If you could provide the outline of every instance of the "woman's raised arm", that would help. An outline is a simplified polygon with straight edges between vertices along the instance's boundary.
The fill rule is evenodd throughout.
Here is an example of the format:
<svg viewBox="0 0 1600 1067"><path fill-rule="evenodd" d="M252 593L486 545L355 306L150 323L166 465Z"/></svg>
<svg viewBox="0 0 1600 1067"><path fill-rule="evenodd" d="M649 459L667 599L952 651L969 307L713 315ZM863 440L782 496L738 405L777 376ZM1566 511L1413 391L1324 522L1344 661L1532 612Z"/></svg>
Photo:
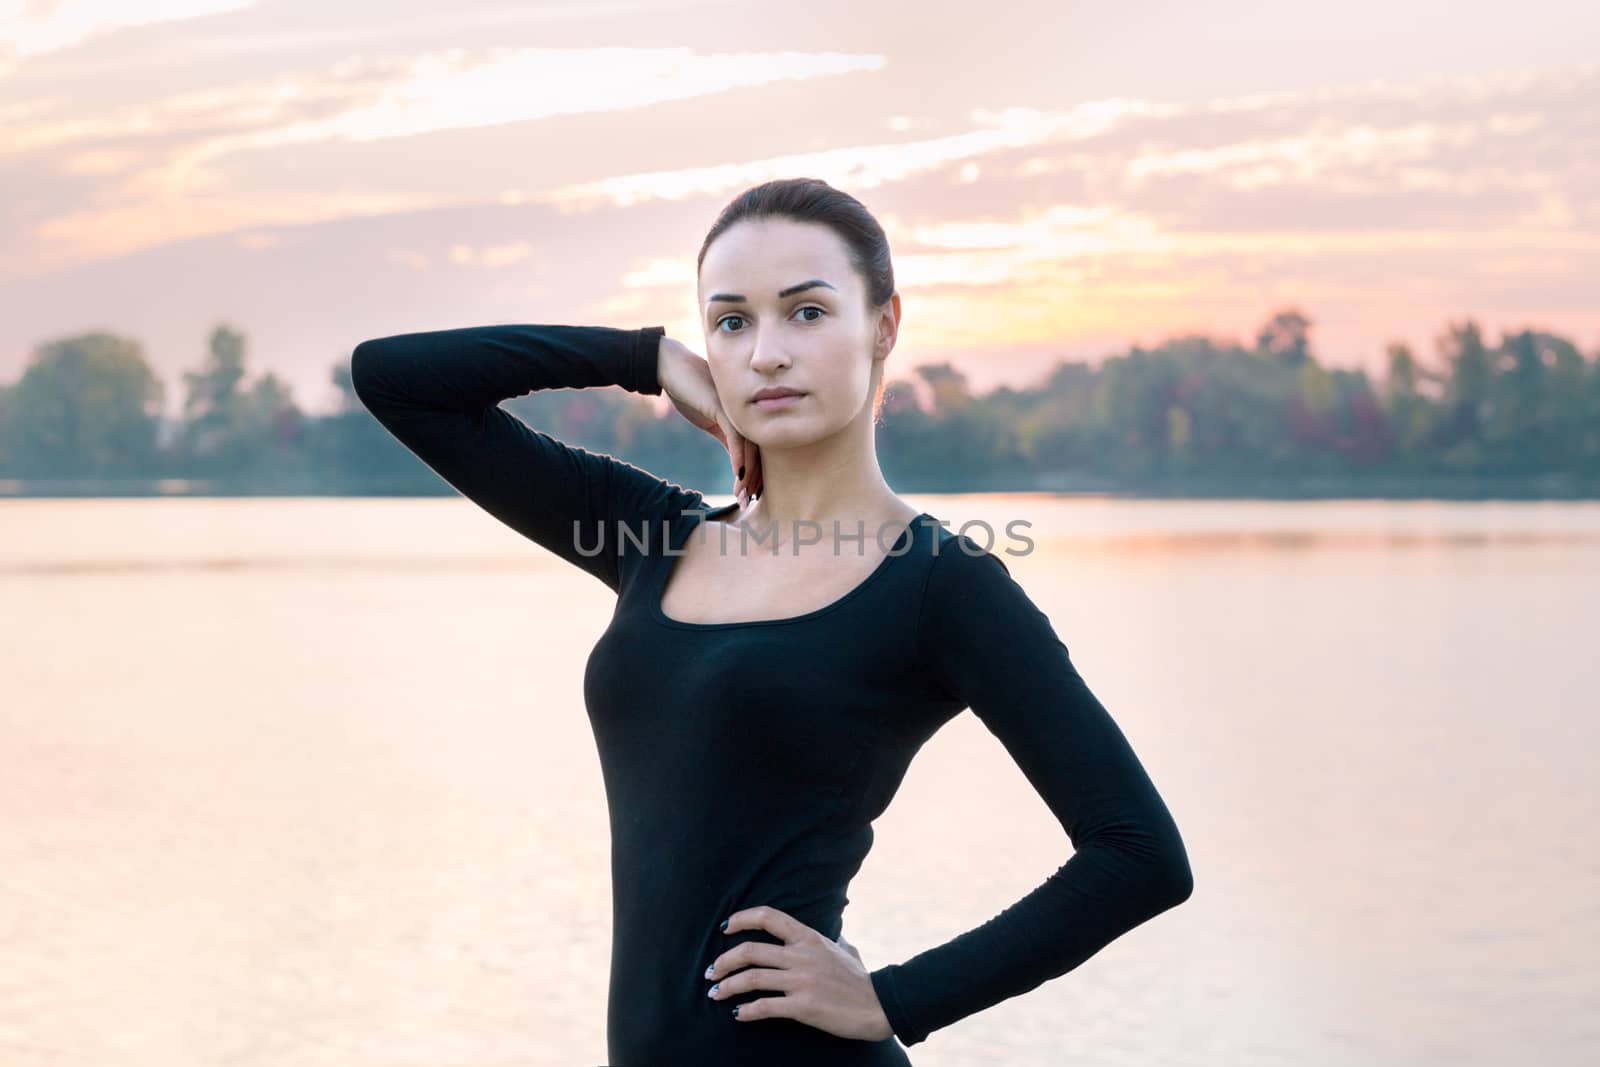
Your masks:
<svg viewBox="0 0 1600 1067"><path fill-rule="evenodd" d="M626 526L655 549L661 536L660 521L679 508L698 505L700 495L614 457L567 444L530 426L499 406L500 401L537 390L615 385L639 394L660 394L656 363L664 327L629 329L596 326L515 324L459 328L396 335L363 341L351 352L350 373L355 395L389 432L456 489L510 527L600 579L616 592L620 587L619 526Z"/></svg>
<svg viewBox="0 0 1600 1067"><path fill-rule="evenodd" d="M928 579L918 625L919 650L924 667L957 708L969 706L1006 748L1061 824L1076 851L1038 887L983 924L905 962L878 968L870 976L887 1019L904 1045L920 1042L932 1031L1066 973L1125 932L1189 898L1194 885L1185 847L1170 813L1121 730L1081 678L1049 620L1011 576L1003 561L960 534L942 543Z"/></svg>

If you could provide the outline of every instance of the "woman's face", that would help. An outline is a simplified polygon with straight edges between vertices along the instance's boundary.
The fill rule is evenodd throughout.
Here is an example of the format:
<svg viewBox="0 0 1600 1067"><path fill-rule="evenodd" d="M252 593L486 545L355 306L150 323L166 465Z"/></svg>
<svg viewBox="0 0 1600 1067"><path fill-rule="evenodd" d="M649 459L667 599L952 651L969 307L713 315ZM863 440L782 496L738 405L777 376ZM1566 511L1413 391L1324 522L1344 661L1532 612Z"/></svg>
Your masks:
<svg viewBox="0 0 1600 1067"><path fill-rule="evenodd" d="M868 313L864 281L850 263L846 244L826 225L769 218L736 223L716 238L706 252L699 275L698 294L709 364L722 405L741 434L762 447L798 447L834 434L857 418L870 418L872 370L893 343L893 320L888 321L887 345L883 341L885 313ZM762 403L754 396L760 389L782 386L802 394L776 403Z"/></svg>

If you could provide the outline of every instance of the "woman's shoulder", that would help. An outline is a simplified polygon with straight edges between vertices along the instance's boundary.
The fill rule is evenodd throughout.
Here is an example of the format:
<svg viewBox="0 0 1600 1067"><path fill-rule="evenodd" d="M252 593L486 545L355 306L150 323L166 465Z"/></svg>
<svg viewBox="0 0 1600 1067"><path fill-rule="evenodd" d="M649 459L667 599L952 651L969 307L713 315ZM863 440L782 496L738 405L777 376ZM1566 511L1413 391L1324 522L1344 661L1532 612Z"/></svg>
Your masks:
<svg viewBox="0 0 1600 1067"><path fill-rule="evenodd" d="M605 530L586 535L586 541L599 544L599 551L614 554L615 583L632 582L639 568L671 557L670 547L682 545L688 536L686 528L705 514L718 511L700 491L613 456L596 454L604 473L601 494L604 503L596 507L596 514L604 516Z"/></svg>
<svg viewBox="0 0 1600 1067"><path fill-rule="evenodd" d="M931 535L927 542L927 553L932 563L948 558L963 562L946 562L933 569L945 572L955 578L992 570L996 565L1003 573L1010 573L1003 557L1009 546L1003 546L986 524L969 522L957 529L950 529L948 521L925 513L917 521L931 529ZM982 528L977 535L966 532L975 525Z"/></svg>
<svg viewBox="0 0 1600 1067"><path fill-rule="evenodd" d="M958 529L950 529L945 522L925 515L920 521L931 526L931 535L921 541L924 557L922 614L941 620L966 616L988 609L1003 609L1028 599L1005 558L1020 551L1013 543L990 536L986 527L975 533L968 532L974 525L969 523Z"/></svg>

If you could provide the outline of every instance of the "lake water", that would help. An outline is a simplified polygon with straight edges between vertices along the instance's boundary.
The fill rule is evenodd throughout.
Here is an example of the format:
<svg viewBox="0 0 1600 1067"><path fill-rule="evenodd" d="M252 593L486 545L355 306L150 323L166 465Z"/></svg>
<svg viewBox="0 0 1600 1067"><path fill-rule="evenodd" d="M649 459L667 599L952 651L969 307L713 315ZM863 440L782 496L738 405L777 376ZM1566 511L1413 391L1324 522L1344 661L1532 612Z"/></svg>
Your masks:
<svg viewBox="0 0 1600 1067"><path fill-rule="evenodd" d="M0 500L0 1062L9 1067L393 1066L603 1064L610 911L606 803L580 691L583 661L610 616L610 590L459 499ZM1006 562L1052 620L1085 677L1128 735L1178 820L1196 876L1195 896L1115 942L1069 974L938 1032L909 1052L915 1064L1226 1065L1574 1064L1600 1062L1600 789L1594 780L1600 739L1600 504L1548 503L1118 501L1033 495L907 496L952 522L1029 520L1035 551ZM995 739L964 712L919 754L851 891L843 929L871 967L904 959L987 919L1037 884L1070 854L1065 835Z"/></svg>

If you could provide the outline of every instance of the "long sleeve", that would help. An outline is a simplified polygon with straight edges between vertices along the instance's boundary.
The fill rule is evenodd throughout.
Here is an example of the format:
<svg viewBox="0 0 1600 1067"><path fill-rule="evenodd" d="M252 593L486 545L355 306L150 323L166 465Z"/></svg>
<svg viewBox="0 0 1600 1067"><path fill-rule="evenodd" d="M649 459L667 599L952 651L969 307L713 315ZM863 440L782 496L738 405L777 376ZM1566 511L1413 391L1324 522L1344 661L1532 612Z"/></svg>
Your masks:
<svg viewBox="0 0 1600 1067"><path fill-rule="evenodd" d="M660 538L660 529L651 530L672 506L691 501L698 495L614 457L567 444L530 426L499 406L500 401L537 390L615 385L639 394L660 394L656 356L664 328L622 329L598 326L505 324L410 333L362 341L351 353L350 374L356 397L389 432L457 490L510 527L618 590L621 582L621 551L635 543L619 535L624 524L639 537Z"/></svg>
<svg viewBox="0 0 1600 1067"><path fill-rule="evenodd" d="M1012 577L1001 559L959 534L941 545L927 577L918 625L919 656L927 674L959 708L969 706L1007 750L1060 823L1075 850L1041 885L983 924L901 963L878 968L870 976L889 1022L904 1045L919 1043L932 1031L1035 987L1076 967L1123 933L1189 898L1193 885L1186 851L1174 820L1121 730L1081 678L1049 620Z"/></svg>

